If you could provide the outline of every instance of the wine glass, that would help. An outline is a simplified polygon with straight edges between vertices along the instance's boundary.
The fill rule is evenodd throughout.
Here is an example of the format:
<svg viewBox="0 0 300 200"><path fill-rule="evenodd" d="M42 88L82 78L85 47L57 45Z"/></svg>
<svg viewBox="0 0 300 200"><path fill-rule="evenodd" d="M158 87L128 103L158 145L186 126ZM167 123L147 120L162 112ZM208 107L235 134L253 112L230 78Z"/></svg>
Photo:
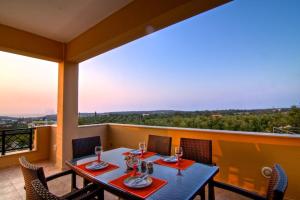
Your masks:
<svg viewBox="0 0 300 200"><path fill-rule="evenodd" d="M102 146L95 146L95 153L97 156L98 162L102 161L101 160L101 158Z"/></svg>
<svg viewBox="0 0 300 200"><path fill-rule="evenodd" d="M178 146L180 147L175 147L175 153L177 160L177 165L181 164L180 163L180 159L183 155L183 151L182 147Z"/></svg>
<svg viewBox="0 0 300 200"><path fill-rule="evenodd" d="M143 140L143 142L139 142L139 149L141 152L141 157L143 157L143 155L146 149L146 144Z"/></svg>

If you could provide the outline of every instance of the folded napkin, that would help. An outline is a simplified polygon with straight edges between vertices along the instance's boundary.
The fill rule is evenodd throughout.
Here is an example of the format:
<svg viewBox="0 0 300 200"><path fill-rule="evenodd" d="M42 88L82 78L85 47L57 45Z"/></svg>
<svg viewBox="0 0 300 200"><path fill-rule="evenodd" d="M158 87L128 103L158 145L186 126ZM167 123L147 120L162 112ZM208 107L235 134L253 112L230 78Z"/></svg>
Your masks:
<svg viewBox="0 0 300 200"><path fill-rule="evenodd" d="M129 152L131 153L137 155L141 154L141 150L137 149L138 150L133 150ZM145 151L144 153L146 153Z"/></svg>
<svg viewBox="0 0 300 200"><path fill-rule="evenodd" d="M169 162L177 162L177 160L176 156L171 156L166 158L165 157L164 161Z"/></svg>
<svg viewBox="0 0 300 200"><path fill-rule="evenodd" d="M102 162L104 161L99 162L95 161L97 162L92 162L92 163L86 166L86 168L91 170L96 169L100 169L109 165L108 164L107 162Z"/></svg>
<svg viewBox="0 0 300 200"><path fill-rule="evenodd" d="M142 175L138 177L136 177L135 179L131 179L128 183L127 181L127 184L132 187L141 186L148 184L147 180L148 176L149 175L145 174L143 175Z"/></svg>

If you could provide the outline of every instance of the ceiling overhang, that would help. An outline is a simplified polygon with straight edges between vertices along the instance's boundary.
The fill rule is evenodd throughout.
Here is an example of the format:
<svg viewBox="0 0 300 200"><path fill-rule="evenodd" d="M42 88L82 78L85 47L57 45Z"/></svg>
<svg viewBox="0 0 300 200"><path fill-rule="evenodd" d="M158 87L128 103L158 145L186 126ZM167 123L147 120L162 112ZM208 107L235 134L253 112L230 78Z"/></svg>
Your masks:
<svg viewBox="0 0 300 200"><path fill-rule="evenodd" d="M43 25L40 21L34 22L40 26L35 29L21 28L14 23L8 24L9 20L1 19L1 14L0 16L0 50L8 51L16 53L58 62L65 60L73 62L80 62L105 52L173 24L231 1L232 0L211 0L207 1L197 0L164 0L160 1L146 0L66 0L62 2L69 3L71 7L73 2L79 2L94 3L86 7L92 10L91 13L85 13L88 17L88 25L84 26L84 23L77 21L81 24L79 29L74 28L76 21L72 23L60 30L56 30L54 36L48 27L55 29L56 28L52 21ZM69 11L72 16L75 15L74 10L79 5L75 4L73 10L68 5L62 6L66 13L59 10L60 15L66 15ZM106 7L102 9L104 13L94 16L93 12L98 9L93 8L101 6ZM50 2L52 1L28 0L28 2L36 2L35 9L39 2ZM39 16L43 19L43 8L44 4L42 4L40 9ZM73 34L65 34L69 29ZM6 21L6 25L1 25L2 21ZM53 0L54 4L62 1ZM30 10L29 6L24 7ZM51 12L46 9L46 13ZM53 20L58 20L55 16ZM59 37L59 33L64 37ZM30 24L27 19L25 22ZM44 34L41 30L46 31ZM76 14L83 14L79 12ZM54 6L54 12L56 7Z"/></svg>
<svg viewBox="0 0 300 200"><path fill-rule="evenodd" d="M57 62L64 60L64 54L65 44L37 35L24 31L13 28L0 24L0 51L4 51L22 55L33 57L46 60Z"/></svg>
<svg viewBox="0 0 300 200"><path fill-rule="evenodd" d="M0 2L0 24L9 26L28 32L45 37L49 39L64 43L68 42L106 18L124 7L134 0L4 0Z"/></svg>

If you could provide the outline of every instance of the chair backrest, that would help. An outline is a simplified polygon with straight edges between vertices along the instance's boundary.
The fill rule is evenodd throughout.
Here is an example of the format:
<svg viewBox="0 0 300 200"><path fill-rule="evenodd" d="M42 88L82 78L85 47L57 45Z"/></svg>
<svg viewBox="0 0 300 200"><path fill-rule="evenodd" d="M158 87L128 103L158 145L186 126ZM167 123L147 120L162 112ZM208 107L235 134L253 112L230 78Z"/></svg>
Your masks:
<svg viewBox="0 0 300 200"><path fill-rule="evenodd" d="M288 181L287 175L286 175L284 170L282 169L280 165L276 164L275 164L273 168L272 174L270 179L269 182L267 194L267 200L283 200L286 189L287 189Z"/></svg>
<svg viewBox="0 0 300 200"><path fill-rule="evenodd" d="M26 195L26 199L29 200L35 199L34 196L34 192L32 187L31 182L36 179L39 179L46 189L47 188L48 188L45 178L44 171L42 167L39 167L32 164L27 161L25 157L21 157L20 156L19 161L23 175L25 184Z"/></svg>
<svg viewBox="0 0 300 200"><path fill-rule="evenodd" d="M34 179L36 180L31 181L31 185L33 189L33 194L34 200L60 200L60 198L49 192L47 188L45 188L45 187L39 179Z"/></svg>
<svg viewBox="0 0 300 200"><path fill-rule="evenodd" d="M161 136L153 135L149 135L148 137L148 141L147 150L153 152L157 153L161 155L165 155L169 156L171 154L171 150L172 138L170 137Z"/></svg>
<svg viewBox="0 0 300 200"><path fill-rule="evenodd" d="M95 153L95 146L97 146L101 145L101 143L100 136L93 136L95 137L91 137L75 139L72 140L72 144L73 158L79 158L85 156L91 155Z"/></svg>
<svg viewBox="0 0 300 200"><path fill-rule="evenodd" d="M189 138L181 138L180 141L180 145L183 149L183 156L181 156L185 159L188 159L193 160L197 162L211 165L212 163L212 141L210 140L193 139Z"/></svg>

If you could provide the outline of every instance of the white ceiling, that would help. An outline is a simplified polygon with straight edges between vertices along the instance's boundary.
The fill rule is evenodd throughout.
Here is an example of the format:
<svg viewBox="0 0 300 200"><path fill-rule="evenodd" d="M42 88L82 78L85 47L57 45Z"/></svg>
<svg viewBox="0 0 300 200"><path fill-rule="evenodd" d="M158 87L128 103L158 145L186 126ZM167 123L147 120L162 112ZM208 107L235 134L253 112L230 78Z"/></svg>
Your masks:
<svg viewBox="0 0 300 200"><path fill-rule="evenodd" d="M134 0L0 0L0 23L5 25L37 34L48 38L62 42L68 42L93 26L113 13L119 10Z"/></svg>

